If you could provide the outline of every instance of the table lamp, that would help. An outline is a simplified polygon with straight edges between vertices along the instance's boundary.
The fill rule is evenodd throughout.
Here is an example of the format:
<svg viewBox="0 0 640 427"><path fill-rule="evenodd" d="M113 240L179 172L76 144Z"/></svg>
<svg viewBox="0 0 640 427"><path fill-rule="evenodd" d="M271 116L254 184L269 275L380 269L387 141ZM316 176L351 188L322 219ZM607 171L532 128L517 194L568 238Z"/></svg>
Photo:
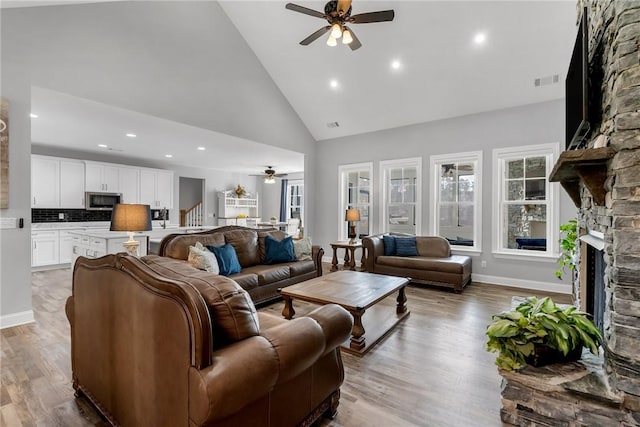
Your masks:
<svg viewBox="0 0 640 427"><path fill-rule="evenodd" d="M133 239L134 232L152 230L150 205L136 204L116 204L113 209L112 213L110 231L126 231L130 239L123 243L127 253L134 256L139 256L138 248L140 243Z"/></svg>
<svg viewBox="0 0 640 427"><path fill-rule="evenodd" d="M349 224L349 231L348 236L350 239L348 244L356 244L356 227L355 222L360 221L360 211L357 209L346 209L345 219Z"/></svg>

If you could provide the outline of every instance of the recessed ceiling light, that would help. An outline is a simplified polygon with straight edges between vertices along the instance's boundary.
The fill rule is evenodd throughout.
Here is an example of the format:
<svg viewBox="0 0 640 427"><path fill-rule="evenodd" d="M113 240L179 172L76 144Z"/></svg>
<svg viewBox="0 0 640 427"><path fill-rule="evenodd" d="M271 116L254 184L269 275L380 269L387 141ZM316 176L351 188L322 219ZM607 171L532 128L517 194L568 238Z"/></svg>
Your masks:
<svg viewBox="0 0 640 427"><path fill-rule="evenodd" d="M474 42L477 44L483 44L486 40L486 34L484 33L477 33L474 37Z"/></svg>
<svg viewBox="0 0 640 427"><path fill-rule="evenodd" d="M37 118L40 116L36 115L38 114L30 113L30 117L33 118Z"/></svg>
<svg viewBox="0 0 640 427"><path fill-rule="evenodd" d="M330 82L330 86L333 88L337 88L338 87L338 83L337 80L331 80Z"/></svg>
<svg viewBox="0 0 640 427"><path fill-rule="evenodd" d="M136 138L137 136L136 134L132 133L127 133L126 136L130 138Z"/></svg>
<svg viewBox="0 0 640 427"><path fill-rule="evenodd" d="M103 144L98 144L98 147L103 148L107 148L107 145Z"/></svg>
<svg viewBox="0 0 640 427"><path fill-rule="evenodd" d="M165 154L165 157L167 158L171 158L174 156L171 154Z"/></svg>
<svg viewBox="0 0 640 427"><path fill-rule="evenodd" d="M196 148L198 149L197 150L203 151L207 149L204 147L200 146Z"/></svg>
<svg viewBox="0 0 640 427"><path fill-rule="evenodd" d="M399 69L401 66L400 62L398 60L394 60L393 62L392 60L391 67L394 69Z"/></svg>

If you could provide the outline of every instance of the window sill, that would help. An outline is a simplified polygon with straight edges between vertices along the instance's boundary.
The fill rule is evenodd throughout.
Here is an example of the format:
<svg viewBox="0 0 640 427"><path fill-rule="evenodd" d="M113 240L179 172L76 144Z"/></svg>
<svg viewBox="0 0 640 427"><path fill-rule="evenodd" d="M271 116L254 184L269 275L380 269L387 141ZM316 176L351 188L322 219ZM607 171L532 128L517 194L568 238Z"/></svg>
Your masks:
<svg viewBox="0 0 640 427"><path fill-rule="evenodd" d="M542 262L551 262L556 263L560 255L560 254L535 253L536 251L527 250L523 250L517 253L513 252L505 252L493 251L492 253L495 258L509 259L522 261L524 257L528 260Z"/></svg>
<svg viewBox="0 0 640 427"><path fill-rule="evenodd" d="M451 250L452 254L466 255L473 256L480 256L482 253L482 251L478 249L472 248L464 249L457 247L453 245L450 245Z"/></svg>

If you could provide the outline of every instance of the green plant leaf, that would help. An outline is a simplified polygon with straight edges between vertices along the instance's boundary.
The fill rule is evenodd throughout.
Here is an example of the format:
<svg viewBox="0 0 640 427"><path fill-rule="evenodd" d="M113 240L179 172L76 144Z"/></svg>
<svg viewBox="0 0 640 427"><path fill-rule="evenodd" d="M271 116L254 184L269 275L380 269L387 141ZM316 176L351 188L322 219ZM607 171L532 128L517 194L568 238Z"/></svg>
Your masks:
<svg viewBox="0 0 640 427"><path fill-rule="evenodd" d="M487 331L487 335L495 337L511 337L517 334L517 327L512 321L505 319L499 319L493 323L488 326Z"/></svg>

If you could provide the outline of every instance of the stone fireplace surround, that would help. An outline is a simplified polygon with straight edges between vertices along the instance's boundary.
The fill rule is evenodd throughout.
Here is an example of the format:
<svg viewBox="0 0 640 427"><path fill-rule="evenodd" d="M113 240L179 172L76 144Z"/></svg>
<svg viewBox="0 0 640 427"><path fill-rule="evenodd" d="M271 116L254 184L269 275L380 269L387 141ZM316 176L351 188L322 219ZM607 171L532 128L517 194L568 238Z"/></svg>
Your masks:
<svg viewBox="0 0 640 427"><path fill-rule="evenodd" d="M591 132L586 150L593 150L596 138L604 139L611 152L601 163L599 171L607 170L601 190L604 200L594 190L592 181L585 185L582 175L578 190L571 196L578 208L577 219L582 238L579 246L580 264L574 283L574 300L584 310L587 244L602 246L604 261L604 301L602 358L585 355L582 361L543 368L527 368L515 373L503 372L503 408L501 414L503 421L518 425L583 426L640 426L640 53L640 0L579 0L577 6L577 23L583 7L587 7L589 22L589 43ZM593 236L601 237L601 242L594 242Z"/></svg>

